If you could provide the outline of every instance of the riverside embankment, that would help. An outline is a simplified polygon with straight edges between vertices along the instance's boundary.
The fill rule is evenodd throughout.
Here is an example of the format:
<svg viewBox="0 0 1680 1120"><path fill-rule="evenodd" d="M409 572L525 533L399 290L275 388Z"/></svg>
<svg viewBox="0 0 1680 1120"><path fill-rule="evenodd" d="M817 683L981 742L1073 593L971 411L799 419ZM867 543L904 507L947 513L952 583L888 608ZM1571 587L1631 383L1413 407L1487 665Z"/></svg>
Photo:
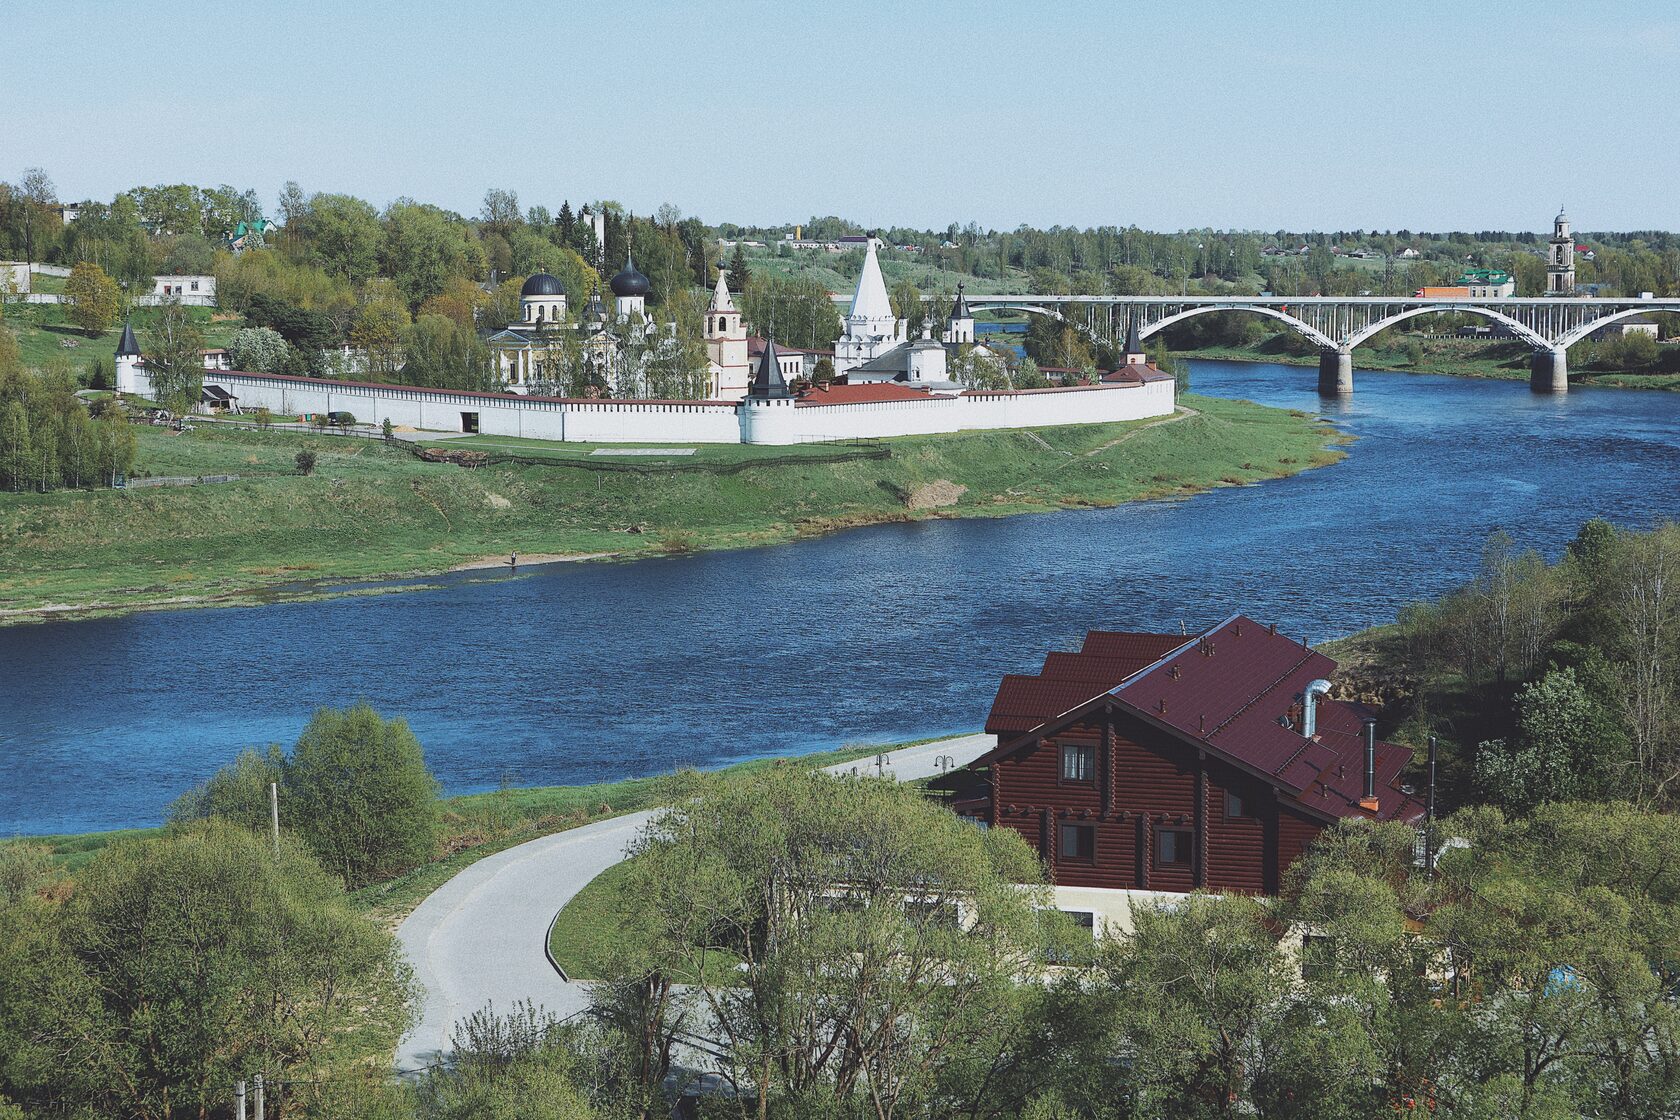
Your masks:
<svg viewBox="0 0 1680 1120"><path fill-rule="evenodd" d="M680 553L632 563L550 564L518 579L489 570L431 577L425 591L238 609L143 613L0 629L0 829L54 833L155 823L171 798L249 744L294 741L314 706L364 700L411 721L448 793L600 781L851 742L897 742L954 734L981 724L1001 674L1035 670L1046 648L1075 648L1086 627L1153 629L1202 625L1240 607L1315 643L1392 620L1401 605L1434 598L1473 574L1488 533L1497 527L1554 557L1589 516L1635 527L1680 514L1680 396L1589 391L1537 398L1522 383L1368 373L1348 402L1319 403L1315 371L1273 364L1195 363L1199 391L1324 412L1355 439L1340 465L1245 487L1218 487L1187 501L1148 501L1022 518L936 519L872 526L751 550ZM1174 438L1190 421L1152 430Z"/></svg>
<svg viewBox="0 0 1680 1120"><path fill-rule="evenodd" d="M391 592L406 585L365 583L483 566L517 553L529 558L624 559L780 543L864 525L1104 506L1280 477L1338 460L1334 434L1308 416L1235 401L1191 397L1176 419L894 439L865 446L699 447L682 456L591 457L589 447L524 441L516 450L523 460L471 470L419 461L403 448L372 441L201 426L185 435L143 428L141 467L155 475L239 475L224 484L117 491L0 495L0 625L68 615ZM297 475L292 460L305 447L318 455L312 476ZM505 441L484 450L506 454Z"/></svg>

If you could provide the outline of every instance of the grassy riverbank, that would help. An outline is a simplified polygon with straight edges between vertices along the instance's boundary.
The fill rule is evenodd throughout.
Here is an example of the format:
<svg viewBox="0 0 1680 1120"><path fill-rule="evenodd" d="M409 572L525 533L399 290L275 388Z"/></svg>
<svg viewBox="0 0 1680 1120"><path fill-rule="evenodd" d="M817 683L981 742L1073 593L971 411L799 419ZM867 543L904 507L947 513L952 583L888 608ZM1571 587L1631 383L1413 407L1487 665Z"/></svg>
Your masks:
<svg viewBox="0 0 1680 1120"><path fill-rule="evenodd" d="M1353 353L1355 369L1419 373L1506 380L1528 381L1532 349L1518 340L1454 339L1420 339L1421 356L1402 347L1357 347ZM1256 344L1243 346L1212 346L1176 352L1181 358L1265 362L1316 367L1319 360L1316 352L1302 354L1294 343L1277 335ZM1571 385L1666 390L1680 390L1680 374L1669 372L1638 373L1572 367L1570 373Z"/></svg>
<svg viewBox="0 0 1680 1120"><path fill-rule="evenodd" d="M450 878L476 861L526 841L608 818L656 807L670 801L670 776L656 776L574 786L520 787L442 798L443 835L436 858L404 875L351 892L352 903L377 920L395 924ZM45 846L57 862L72 872L83 868L108 846L124 839L144 839L162 834L162 827L1 839ZM742 774L780 765L827 766L864 759L933 741L917 740L900 744L847 746L813 753L748 760L719 768L721 772Z"/></svg>
<svg viewBox="0 0 1680 1120"><path fill-rule="evenodd" d="M706 448L678 462L578 461L569 450L546 461L471 469L420 462L405 451L374 441L201 426L186 434L140 429L140 469L155 476L240 475L230 483L117 491L0 495L0 624L73 612L109 612L333 593L338 582L443 572L506 555L621 558L769 544L860 525L935 517L995 516L1177 496L1296 473L1341 458L1336 431L1308 414L1213 398L1186 397L1187 412L1173 420L883 440L889 455L836 462L800 462L804 449ZM295 454L307 446L319 455L315 474L303 478L292 468Z"/></svg>

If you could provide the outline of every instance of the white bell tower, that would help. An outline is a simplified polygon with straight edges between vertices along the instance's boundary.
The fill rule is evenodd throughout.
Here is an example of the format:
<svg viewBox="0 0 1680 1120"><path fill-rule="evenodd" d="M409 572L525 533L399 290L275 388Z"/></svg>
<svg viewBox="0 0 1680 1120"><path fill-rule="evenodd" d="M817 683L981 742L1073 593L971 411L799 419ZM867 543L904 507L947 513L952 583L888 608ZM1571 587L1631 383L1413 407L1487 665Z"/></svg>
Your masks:
<svg viewBox="0 0 1680 1120"><path fill-rule="evenodd" d="M1568 217L1561 208L1554 221L1554 232L1549 244L1547 279L1547 296L1566 296L1574 293L1576 285L1574 258L1574 242Z"/></svg>

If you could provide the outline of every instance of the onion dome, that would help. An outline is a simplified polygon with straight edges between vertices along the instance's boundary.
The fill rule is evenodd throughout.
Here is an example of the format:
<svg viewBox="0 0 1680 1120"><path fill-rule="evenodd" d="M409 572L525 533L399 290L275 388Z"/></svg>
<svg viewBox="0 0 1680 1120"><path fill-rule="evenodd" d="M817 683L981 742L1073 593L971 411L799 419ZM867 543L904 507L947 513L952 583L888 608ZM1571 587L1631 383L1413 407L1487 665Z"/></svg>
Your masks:
<svg viewBox="0 0 1680 1120"><path fill-rule="evenodd" d="M553 296L564 296L566 292L563 284L555 277L545 272L540 272L529 277L523 286L520 293L522 298Z"/></svg>
<svg viewBox="0 0 1680 1120"><path fill-rule="evenodd" d="M616 297L646 297L652 288L648 278L634 267L633 261L627 252L626 266L608 282Z"/></svg>

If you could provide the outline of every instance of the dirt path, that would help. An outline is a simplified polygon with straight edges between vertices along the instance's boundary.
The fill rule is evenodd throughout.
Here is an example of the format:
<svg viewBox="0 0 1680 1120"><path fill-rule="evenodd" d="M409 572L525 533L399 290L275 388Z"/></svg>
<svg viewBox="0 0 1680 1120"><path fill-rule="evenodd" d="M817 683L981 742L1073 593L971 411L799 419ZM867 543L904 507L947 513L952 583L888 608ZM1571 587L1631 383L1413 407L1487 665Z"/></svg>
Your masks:
<svg viewBox="0 0 1680 1120"><path fill-rule="evenodd" d="M1145 431L1201 415L1199 411L1179 404L1175 409L1174 415L1154 421L1125 433L1110 441L1086 453L1081 457L1088 458L1095 457Z"/></svg>

